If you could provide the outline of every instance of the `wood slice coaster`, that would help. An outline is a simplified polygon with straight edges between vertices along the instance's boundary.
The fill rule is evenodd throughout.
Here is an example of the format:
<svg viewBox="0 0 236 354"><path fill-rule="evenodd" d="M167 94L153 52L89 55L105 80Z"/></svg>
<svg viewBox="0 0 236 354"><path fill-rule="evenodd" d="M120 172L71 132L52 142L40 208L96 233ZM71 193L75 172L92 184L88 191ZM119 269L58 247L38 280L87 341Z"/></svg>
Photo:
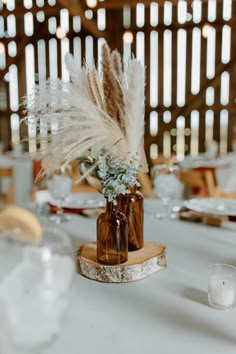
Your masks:
<svg viewBox="0 0 236 354"><path fill-rule="evenodd" d="M97 255L96 242L86 244L80 247L78 251L78 259L79 273L86 277L97 281L111 283L119 283L139 280L165 268L166 266L166 246L151 242L145 242L143 248L137 251L129 252L129 257L128 261L119 265L105 265L97 263L96 258Z"/></svg>

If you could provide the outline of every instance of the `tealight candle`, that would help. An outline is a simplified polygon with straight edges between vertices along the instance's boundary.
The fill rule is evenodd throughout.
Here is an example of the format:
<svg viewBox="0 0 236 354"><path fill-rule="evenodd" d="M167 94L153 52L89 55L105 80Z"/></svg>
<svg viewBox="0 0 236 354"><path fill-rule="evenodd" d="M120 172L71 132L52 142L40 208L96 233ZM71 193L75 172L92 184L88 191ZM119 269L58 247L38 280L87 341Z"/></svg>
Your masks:
<svg viewBox="0 0 236 354"><path fill-rule="evenodd" d="M230 306L234 304L235 298L235 287L234 283L228 280L220 279L216 278L216 279L213 278L210 284L210 289L211 299L214 304L221 306L226 306L226 307Z"/></svg>
<svg viewBox="0 0 236 354"><path fill-rule="evenodd" d="M231 266L217 264L209 266L209 288L208 292L209 304L213 307L220 309L227 310L234 308L235 304L236 296L236 268Z"/></svg>

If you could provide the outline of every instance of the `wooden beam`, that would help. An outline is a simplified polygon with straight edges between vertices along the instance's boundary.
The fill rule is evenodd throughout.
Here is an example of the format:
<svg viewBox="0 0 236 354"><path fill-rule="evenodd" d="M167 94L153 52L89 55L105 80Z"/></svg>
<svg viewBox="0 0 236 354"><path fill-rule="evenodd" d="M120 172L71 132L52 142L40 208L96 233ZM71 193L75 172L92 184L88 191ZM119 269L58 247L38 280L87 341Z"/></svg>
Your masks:
<svg viewBox="0 0 236 354"><path fill-rule="evenodd" d="M9 15L13 14L15 16L18 18L20 18L24 16L25 14L29 12L35 15L39 12L41 11L44 12L45 16L57 16L58 14L58 8L59 7L46 5L42 8L40 8L36 6L34 6L30 9L23 8L25 7L21 5L17 5L14 11L10 11L5 8L4 9L0 11L0 16L2 16L5 18Z"/></svg>
<svg viewBox="0 0 236 354"><path fill-rule="evenodd" d="M179 24L179 23L173 21L170 25L166 25L162 22L159 21L158 25L154 27L150 25L150 24L146 22L144 26L142 27L142 31L146 33L144 34L149 34L150 32L154 30L162 34L165 30L169 29L167 30L175 31L179 29L191 30L194 28L198 28L202 29L202 27L206 24L205 20L200 21L202 22L196 23L190 21L183 24ZM216 29L221 29L225 25L232 26L230 27L235 28L236 24L236 18L234 18L229 21L226 21L222 19L218 19L209 25ZM135 32L141 29L137 27L135 23L128 29Z"/></svg>
<svg viewBox="0 0 236 354"><path fill-rule="evenodd" d="M158 32L159 33L163 33L164 30L168 29L172 31L179 30L177 29L182 28L188 30L192 29L196 27L200 28L201 29L205 22L203 22L196 24L190 22L183 25L175 23L174 22L171 26L167 26L160 24L155 27L150 26L152 25L146 24L142 29L146 35L150 34L150 32L154 30ZM17 35L16 37L0 38L0 42L4 42L5 45L12 41L15 41L20 42L24 36L24 35L20 34L22 35ZM72 30L68 31L66 35L68 38L72 38L76 36L84 37L82 36L84 36L88 33L82 28L80 32L76 33ZM221 29L222 27L226 22L220 21L221 22L215 21L212 25L213 27L217 29ZM45 32L42 36L43 39L47 39L48 40L52 38L56 38L55 34L50 34L50 33L45 31ZM232 26L234 29L236 26L236 20L231 20L227 22L227 25ZM137 26L133 26L129 29L135 33L138 31ZM58 15L58 9L56 13L51 13L52 17L54 15ZM114 36L113 34L113 38L114 40Z"/></svg>
<svg viewBox="0 0 236 354"><path fill-rule="evenodd" d="M221 111L222 109L226 109L231 111L236 112L236 105L233 99L229 104L225 105L223 105L217 102L210 106L206 105L206 103L201 103L201 107L197 109L199 110L197 111L205 112L208 110L212 110L215 112ZM150 107L146 107L146 109L145 111L147 115L153 111L157 111L156 112L161 115L166 111L168 111L173 112L176 107L176 105L171 105L170 107L166 107L162 105L158 105L158 107L154 108ZM195 109L194 106L193 109Z"/></svg>
<svg viewBox="0 0 236 354"><path fill-rule="evenodd" d="M152 2L156 2L160 5L158 6L163 6L166 0L160 0L156 1L150 0L106 0L102 2L98 2L97 6L95 7L97 8L114 9L112 10L118 9L122 9L124 5L125 6L130 6L128 7L132 8L136 7L137 3L141 3L145 5L145 7L150 7L150 5ZM172 1L172 5L175 6L177 5L179 0L170 0ZM189 4L192 4L192 0L187 0L188 5ZM207 0L202 0L202 3L207 3ZM223 0L219 0L221 1Z"/></svg>
<svg viewBox="0 0 236 354"><path fill-rule="evenodd" d="M78 36L82 39L84 39L88 34L87 32L82 29L81 30L79 33L76 33L72 30L66 33L66 38L70 39L68 40L73 40L74 37L78 37ZM51 39L56 39L59 43L61 40L62 39L58 39L56 35L57 34L52 34L48 32L46 27L44 32L41 28L40 39L47 41L48 41ZM10 42L15 41L16 43L20 43L23 39L26 36L24 35L16 36L18 37L10 38L6 38L0 39L0 42L4 42L5 46ZM28 42L34 44L32 40L30 39L33 37L28 37Z"/></svg>
<svg viewBox="0 0 236 354"><path fill-rule="evenodd" d="M87 9L82 7L81 3L76 0L69 0L71 1L63 0L57 0L61 8L67 8L72 16L76 16L77 15L81 17L81 22L84 29L91 33L95 37L105 37L105 33L102 31L98 31L95 21L85 19L84 11ZM5 8L0 11L0 16L6 17L11 14L14 14L18 18L23 17L26 13L31 12L34 16L40 11L44 12L46 17L53 16L58 16L59 13L58 6L52 6L46 5L42 8L34 6L30 9L25 9L22 5L17 5L15 11L10 11Z"/></svg>
<svg viewBox="0 0 236 354"><path fill-rule="evenodd" d="M71 1L65 0L58 0L57 2L60 7L68 9L71 16L80 16L81 20L81 24L84 29L96 38L102 37L108 40L107 35L107 33L98 29L96 24L94 20L87 20L85 16L85 12L86 8L84 8L80 1L76 0L69 0Z"/></svg>
<svg viewBox="0 0 236 354"><path fill-rule="evenodd" d="M111 1L98 2L96 8L103 8L111 10L119 10L123 8L124 6L128 6L131 8L137 7L136 6L139 1L138 1L134 0L118 1L120 0L113 0ZM149 7L152 1L154 0L144 0L140 1L143 4L147 7ZM163 2L162 0L160 1Z"/></svg>

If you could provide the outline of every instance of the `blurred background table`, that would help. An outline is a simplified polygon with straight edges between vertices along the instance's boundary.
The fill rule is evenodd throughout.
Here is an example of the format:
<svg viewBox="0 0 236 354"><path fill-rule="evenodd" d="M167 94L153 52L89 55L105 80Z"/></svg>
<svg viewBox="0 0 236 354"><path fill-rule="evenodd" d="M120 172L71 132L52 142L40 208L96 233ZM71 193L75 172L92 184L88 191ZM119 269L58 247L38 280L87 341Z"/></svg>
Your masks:
<svg viewBox="0 0 236 354"><path fill-rule="evenodd" d="M32 200L32 196L33 178L34 180L33 171L33 161L28 154L16 155L7 154L5 155L0 155L0 191L4 202L8 203L15 203L20 204Z"/></svg>
<svg viewBox="0 0 236 354"><path fill-rule="evenodd" d="M180 161L180 166L184 169L210 170L214 174L216 181L217 185L220 186L223 192L236 192L236 153L232 152L220 157L209 158L204 154L194 157L189 156L185 158L181 163Z"/></svg>

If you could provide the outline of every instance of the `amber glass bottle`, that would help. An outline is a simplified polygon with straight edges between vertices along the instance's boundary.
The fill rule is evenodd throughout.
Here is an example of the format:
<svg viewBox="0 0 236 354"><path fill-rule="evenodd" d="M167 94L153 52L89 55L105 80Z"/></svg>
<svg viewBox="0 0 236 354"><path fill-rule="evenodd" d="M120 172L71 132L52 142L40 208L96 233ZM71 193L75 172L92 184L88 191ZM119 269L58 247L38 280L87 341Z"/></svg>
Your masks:
<svg viewBox="0 0 236 354"><path fill-rule="evenodd" d="M97 221L97 259L98 263L110 265L114 265L126 262L128 259L128 227L127 220L124 214L120 212L117 208L117 206L112 203L107 201L106 211L98 216Z"/></svg>
<svg viewBox="0 0 236 354"><path fill-rule="evenodd" d="M138 250L142 248L144 244L143 237L143 198L142 194L138 191L136 186L129 186L130 193L125 195L120 195L118 199L118 207L121 212L126 216L128 224L129 229L128 238L128 251L134 251Z"/></svg>

